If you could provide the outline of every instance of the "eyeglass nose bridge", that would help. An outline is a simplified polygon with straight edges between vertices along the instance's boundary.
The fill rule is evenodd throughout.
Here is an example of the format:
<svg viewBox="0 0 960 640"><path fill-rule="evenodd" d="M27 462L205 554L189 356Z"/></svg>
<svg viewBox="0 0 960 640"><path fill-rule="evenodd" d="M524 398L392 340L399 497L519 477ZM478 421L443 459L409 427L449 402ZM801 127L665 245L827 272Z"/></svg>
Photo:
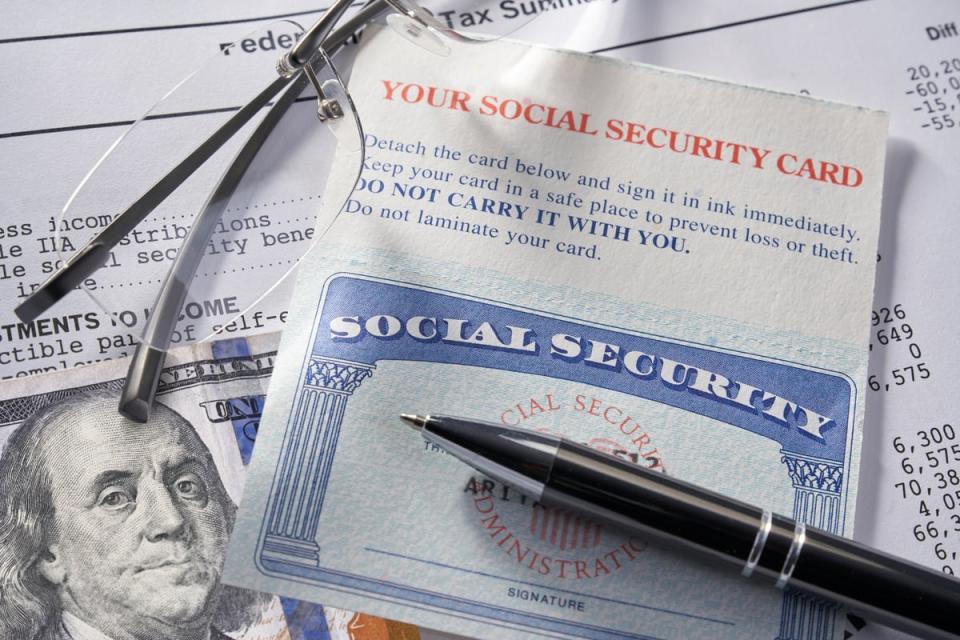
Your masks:
<svg viewBox="0 0 960 640"><path fill-rule="evenodd" d="M309 62L302 67L318 96L317 111L317 117L322 123L332 119L335 120L344 117L344 111L342 106L336 98L327 97L323 84L317 76Z"/></svg>

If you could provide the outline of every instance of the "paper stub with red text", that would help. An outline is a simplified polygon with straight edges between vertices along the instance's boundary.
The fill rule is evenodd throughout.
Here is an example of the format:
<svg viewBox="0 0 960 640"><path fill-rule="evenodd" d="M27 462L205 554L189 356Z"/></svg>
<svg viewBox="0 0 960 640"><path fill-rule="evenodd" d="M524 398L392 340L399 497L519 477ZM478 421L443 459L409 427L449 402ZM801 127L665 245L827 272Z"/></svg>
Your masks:
<svg viewBox="0 0 960 640"><path fill-rule="evenodd" d="M840 638L843 630L837 609L775 587L767 577L742 578L739 567L713 564L574 513L545 507L424 444L397 420L401 412L458 415L558 433L629 460L838 534L852 535L863 418L868 336L888 118L879 112L591 56L502 41L480 45L450 44L444 57L385 28L362 42L349 86L365 129L366 157L360 181L330 232L303 264L227 564L226 579L236 584L482 638L711 639ZM336 166L331 180L353 180L356 166Z"/></svg>

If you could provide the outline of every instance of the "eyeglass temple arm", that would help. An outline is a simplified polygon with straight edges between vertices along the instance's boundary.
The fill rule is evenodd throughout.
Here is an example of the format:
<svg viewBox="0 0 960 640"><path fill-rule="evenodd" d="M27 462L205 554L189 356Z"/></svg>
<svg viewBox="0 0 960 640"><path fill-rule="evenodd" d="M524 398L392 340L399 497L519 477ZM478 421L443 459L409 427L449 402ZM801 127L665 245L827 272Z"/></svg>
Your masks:
<svg viewBox="0 0 960 640"><path fill-rule="evenodd" d="M94 238L78 251L59 269L17 306L14 311L20 321L26 323L32 322L88 278L107 261L111 249L201 166L290 82L292 76L282 77L276 79L248 103L242 107L195 149L110 223ZM328 37L328 52L340 47L354 34L386 8L385 0L373 0Z"/></svg>
<svg viewBox="0 0 960 640"><path fill-rule="evenodd" d="M275 95L289 83L289 78L278 77L247 104L242 107L218 129L118 216L93 239L76 253L55 273L16 307L15 313L22 322L31 322L78 286L107 261L111 249L188 178L251 118L273 99Z"/></svg>
<svg viewBox="0 0 960 640"><path fill-rule="evenodd" d="M203 256L203 249L231 195L269 134L296 99L309 80L305 73L299 75L292 85L269 111L227 169L205 207L197 217L160 291L142 340L133 354L119 404L119 412L131 420L142 423L148 421L165 358L189 285ZM360 28L379 14L386 6L381 0L375 0L329 37L326 51L338 49Z"/></svg>
<svg viewBox="0 0 960 640"><path fill-rule="evenodd" d="M191 282L204 255L204 249L233 192L241 180L266 139L306 85L307 79L302 73L276 102L238 153L212 193L203 209L196 217L159 292L142 338L133 354L119 404L119 413L136 422L145 422L149 419L150 411L165 357Z"/></svg>

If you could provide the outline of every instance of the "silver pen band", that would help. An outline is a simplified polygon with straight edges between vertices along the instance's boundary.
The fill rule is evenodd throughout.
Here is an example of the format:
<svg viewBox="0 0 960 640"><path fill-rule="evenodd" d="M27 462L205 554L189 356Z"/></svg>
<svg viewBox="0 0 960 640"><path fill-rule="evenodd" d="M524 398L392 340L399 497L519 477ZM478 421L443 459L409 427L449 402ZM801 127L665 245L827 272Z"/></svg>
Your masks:
<svg viewBox="0 0 960 640"><path fill-rule="evenodd" d="M780 574L776 584L777 588L784 589L792 575L797 563L801 551L805 541L805 524L798 522L795 525L793 539Z"/></svg>
<svg viewBox="0 0 960 640"><path fill-rule="evenodd" d="M758 530L752 547L742 571L743 577L749 577L753 572L757 566L771 529L772 521L772 512L768 510L764 510L761 516L760 525Z"/></svg>

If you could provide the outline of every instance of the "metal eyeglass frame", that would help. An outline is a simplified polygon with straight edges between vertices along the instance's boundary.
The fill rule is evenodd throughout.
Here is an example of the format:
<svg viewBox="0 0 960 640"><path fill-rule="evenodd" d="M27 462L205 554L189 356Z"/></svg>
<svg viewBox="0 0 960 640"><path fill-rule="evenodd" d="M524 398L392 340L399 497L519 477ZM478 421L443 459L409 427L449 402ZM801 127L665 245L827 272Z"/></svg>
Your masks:
<svg viewBox="0 0 960 640"><path fill-rule="evenodd" d="M204 209L199 212L162 286L144 333L162 337L160 341L142 340L133 355L118 409L123 416L140 423L148 421L166 352L152 345L169 343L187 294L188 285L202 257L202 249L221 214L228 195L233 192L271 131L309 82L318 93L317 115L321 120L341 118L345 112L336 100L327 98L310 62L318 49L333 55L354 35L383 13L392 10L408 18L412 37L428 32L432 28L460 41L479 42L447 29L436 29L436 24L428 24L420 12L402 4L402 0L371 0L340 27L333 30L355 0L336 0L325 12L277 62L278 77L233 115L103 229L16 307L15 313L21 322L32 322L104 265L110 251L262 109L274 102L216 186Z"/></svg>

